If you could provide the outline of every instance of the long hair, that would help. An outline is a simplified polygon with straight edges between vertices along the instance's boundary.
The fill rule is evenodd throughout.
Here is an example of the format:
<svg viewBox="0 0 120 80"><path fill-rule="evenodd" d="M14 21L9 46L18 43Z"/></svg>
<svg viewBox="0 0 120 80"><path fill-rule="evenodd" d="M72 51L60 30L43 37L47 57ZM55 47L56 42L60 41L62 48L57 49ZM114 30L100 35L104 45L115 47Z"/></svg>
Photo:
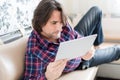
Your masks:
<svg viewBox="0 0 120 80"><path fill-rule="evenodd" d="M35 30L40 34L42 30L42 28L45 24L46 25L47 22L51 16L52 12L55 10L57 10L61 12L61 19L64 27L65 24L66 26L66 17L61 6L61 4L54 0L42 0L38 5L35 10L34 13L32 21L32 25Z"/></svg>

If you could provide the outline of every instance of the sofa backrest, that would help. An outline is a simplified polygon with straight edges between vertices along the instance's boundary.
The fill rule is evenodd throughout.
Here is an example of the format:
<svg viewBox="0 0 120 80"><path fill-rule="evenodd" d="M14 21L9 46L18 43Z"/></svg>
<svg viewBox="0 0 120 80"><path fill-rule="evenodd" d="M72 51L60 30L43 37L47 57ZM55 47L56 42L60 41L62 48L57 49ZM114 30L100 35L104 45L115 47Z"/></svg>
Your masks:
<svg viewBox="0 0 120 80"><path fill-rule="evenodd" d="M7 44L1 45L0 46L0 80L20 80L18 79L22 76L24 68L24 58L26 46L28 38L28 36L24 36L26 37L23 37L13 42Z"/></svg>

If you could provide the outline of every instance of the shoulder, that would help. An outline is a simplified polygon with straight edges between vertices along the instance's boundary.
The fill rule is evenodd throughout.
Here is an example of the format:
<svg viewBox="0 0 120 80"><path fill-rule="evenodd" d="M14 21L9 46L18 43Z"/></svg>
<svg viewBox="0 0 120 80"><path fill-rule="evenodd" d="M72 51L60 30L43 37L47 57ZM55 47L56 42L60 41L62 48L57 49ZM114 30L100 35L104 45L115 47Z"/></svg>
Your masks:
<svg viewBox="0 0 120 80"><path fill-rule="evenodd" d="M68 22L66 25L66 26L63 27L62 36L62 37L66 37L68 41L69 40L76 39L76 38L80 38L82 36L72 28Z"/></svg>
<svg viewBox="0 0 120 80"><path fill-rule="evenodd" d="M33 29L29 36L28 41L28 45L29 43L31 44L35 43L33 44L38 43L36 42L40 40L40 35L38 35L38 33L34 30Z"/></svg>

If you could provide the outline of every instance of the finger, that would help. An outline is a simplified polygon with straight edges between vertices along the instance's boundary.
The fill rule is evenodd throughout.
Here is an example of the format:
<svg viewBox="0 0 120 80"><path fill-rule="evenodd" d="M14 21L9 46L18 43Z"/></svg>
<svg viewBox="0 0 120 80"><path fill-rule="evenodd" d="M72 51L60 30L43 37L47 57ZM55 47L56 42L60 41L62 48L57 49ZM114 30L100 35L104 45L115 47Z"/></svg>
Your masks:
<svg viewBox="0 0 120 80"><path fill-rule="evenodd" d="M67 59L62 59L57 61L56 61L53 66L54 67L58 66L63 63L66 63L67 61Z"/></svg>
<svg viewBox="0 0 120 80"><path fill-rule="evenodd" d="M62 63L61 65L57 66L54 70L55 72L59 74L62 73L66 65L66 63Z"/></svg>
<svg viewBox="0 0 120 80"><path fill-rule="evenodd" d="M55 72L56 70L59 71L63 70L65 68L67 61L63 61L62 63L54 67Z"/></svg>
<svg viewBox="0 0 120 80"><path fill-rule="evenodd" d="M66 62L64 62L59 65L55 67L54 66L54 70L63 70L65 68L66 64Z"/></svg>
<svg viewBox="0 0 120 80"><path fill-rule="evenodd" d="M47 65L49 66L47 67L53 67L58 65L63 61L61 60L57 60L59 61L51 62Z"/></svg>
<svg viewBox="0 0 120 80"><path fill-rule="evenodd" d="M85 55L81 57L85 60L89 60L92 56L93 54L89 52Z"/></svg>

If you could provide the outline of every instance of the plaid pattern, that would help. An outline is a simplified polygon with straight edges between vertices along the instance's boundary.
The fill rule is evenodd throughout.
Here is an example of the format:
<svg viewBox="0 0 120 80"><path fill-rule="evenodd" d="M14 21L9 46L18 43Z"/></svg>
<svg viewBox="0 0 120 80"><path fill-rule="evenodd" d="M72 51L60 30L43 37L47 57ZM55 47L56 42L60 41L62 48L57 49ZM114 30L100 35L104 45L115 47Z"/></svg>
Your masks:
<svg viewBox="0 0 120 80"><path fill-rule="evenodd" d="M81 37L80 36L77 32L72 29L68 23L64 28L63 26L63 31L61 32L61 36L58 40L58 43L56 43L50 42L42 38L38 34L35 30L32 31L27 44L27 48L25 56L25 67L24 80L46 80L45 73L44 75L47 66L49 63L54 61L55 59L56 54L59 46L59 43L62 42L74 39ZM71 59L73 60L68 61L65 68L63 72L69 72L75 70L79 65L81 61L81 60L80 56L79 58Z"/></svg>

